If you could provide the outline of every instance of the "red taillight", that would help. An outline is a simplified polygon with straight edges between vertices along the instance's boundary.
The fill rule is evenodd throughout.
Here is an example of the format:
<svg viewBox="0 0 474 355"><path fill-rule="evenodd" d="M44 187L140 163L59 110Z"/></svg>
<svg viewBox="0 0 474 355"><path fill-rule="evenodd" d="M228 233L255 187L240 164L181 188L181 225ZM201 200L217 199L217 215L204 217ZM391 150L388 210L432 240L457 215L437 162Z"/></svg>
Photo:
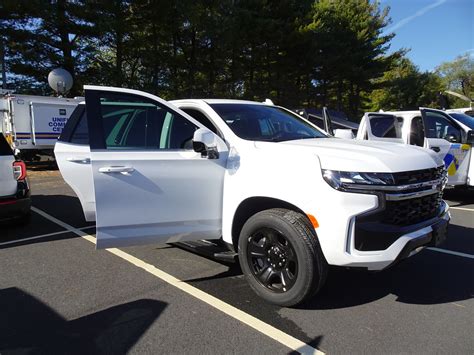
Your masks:
<svg viewBox="0 0 474 355"><path fill-rule="evenodd" d="M26 170L26 166L24 162L22 161L15 161L13 164L13 168L14 178L17 180L21 180L25 179L27 174Z"/></svg>

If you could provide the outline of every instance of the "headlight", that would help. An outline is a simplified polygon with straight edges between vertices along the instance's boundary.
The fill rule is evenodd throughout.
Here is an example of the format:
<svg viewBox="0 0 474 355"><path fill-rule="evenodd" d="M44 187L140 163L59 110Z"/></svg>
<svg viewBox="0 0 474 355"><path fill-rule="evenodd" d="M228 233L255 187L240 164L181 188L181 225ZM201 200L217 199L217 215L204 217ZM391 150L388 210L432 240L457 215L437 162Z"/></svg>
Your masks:
<svg viewBox="0 0 474 355"><path fill-rule="evenodd" d="M394 185L395 183L393 175L390 173L373 173L351 172L328 170L322 170L324 180L330 185L334 188L338 190L346 190L350 189L356 185L378 186L390 185Z"/></svg>

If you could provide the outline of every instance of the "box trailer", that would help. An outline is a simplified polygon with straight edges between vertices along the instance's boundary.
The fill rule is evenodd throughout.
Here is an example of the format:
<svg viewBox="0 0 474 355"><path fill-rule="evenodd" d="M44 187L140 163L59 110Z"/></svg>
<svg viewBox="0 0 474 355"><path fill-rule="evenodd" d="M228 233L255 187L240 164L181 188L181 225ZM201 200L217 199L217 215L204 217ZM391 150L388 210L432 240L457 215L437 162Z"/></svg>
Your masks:
<svg viewBox="0 0 474 355"><path fill-rule="evenodd" d="M0 107L1 121L0 130L14 149L18 149L21 156L27 160L31 160L39 154L52 155L55 143L72 112L83 98L67 98L49 97L26 95L8 94L0 99Z"/></svg>

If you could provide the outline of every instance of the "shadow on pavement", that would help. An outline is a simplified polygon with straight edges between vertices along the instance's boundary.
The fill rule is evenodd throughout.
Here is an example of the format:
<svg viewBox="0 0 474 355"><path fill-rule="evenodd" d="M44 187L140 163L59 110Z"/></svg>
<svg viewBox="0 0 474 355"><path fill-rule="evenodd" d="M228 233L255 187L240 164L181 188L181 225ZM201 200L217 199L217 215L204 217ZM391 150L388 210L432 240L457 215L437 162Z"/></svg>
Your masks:
<svg viewBox="0 0 474 355"><path fill-rule="evenodd" d="M426 250L385 271L374 273L361 270L347 270L340 268L332 268L329 274L327 282L319 294L299 308L310 309L335 309L355 306L372 302L391 294L396 295L398 302L410 304L441 304L471 299L474 293L474 260L440 253L434 251Z"/></svg>
<svg viewBox="0 0 474 355"><path fill-rule="evenodd" d="M439 247L441 248L474 255L474 228L471 228L454 224L450 224L448 228L448 237L445 243L444 243Z"/></svg>
<svg viewBox="0 0 474 355"><path fill-rule="evenodd" d="M452 207L459 207L474 204L474 190L462 189L456 189L452 188L454 189L447 189L444 191L443 198L450 201L455 202L455 204L451 204Z"/></svg>
<svg viewBox="0 0 474 355"><path fill-rule="evenodd" d="M32 195L32 204L36 207L58 219L71 225L77 228L95 224L92 222L86 222L84 216L83 210L78 198L74 196L64 195Z"/></svg>
<svg viewBox="0 0 474 355"><path fill-rule="evenodd" d="M58 167L56 161L52 160L48 160L44 161L30 161L26 162L27 169L33 171L43 171L58 170Z"/></svg>
<svg viewBox="0 0 474 355"><path fill-rule="evenodd" d="M122 354L127 352L139 339L166 307L166 303L154 300L143 299L116 306L76 319L68 321L38 299L17 288L7 288L0 291L0 354L16 353L75 354Z"/></svg>

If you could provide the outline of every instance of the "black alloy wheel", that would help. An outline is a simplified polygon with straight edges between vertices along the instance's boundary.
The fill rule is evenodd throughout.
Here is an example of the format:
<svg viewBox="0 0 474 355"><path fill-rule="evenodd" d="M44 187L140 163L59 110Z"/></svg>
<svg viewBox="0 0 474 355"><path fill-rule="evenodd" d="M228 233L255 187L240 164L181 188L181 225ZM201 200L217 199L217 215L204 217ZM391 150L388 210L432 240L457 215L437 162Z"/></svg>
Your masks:
<svg viewBox="0 0 474 355"><path fill-rule="evenodd" d="M304 214L291 210L276 208L259 212L249 218L245 223L240 233L238 245L239 261L243 272L252 289L261 297L268 302L282 306L295 306L317 293L324 283L326 278L328 266L319 244L315 230L308 218Z"/></svg>
<svg viewBox="0 0 474 355"><path fill-rule="evenodd" d="M261 228L254 233L248 238L247 259L251 271L258 281L267 288L275 292L287 292L295 283L298 272L298 263L296 254L291 244L285 236L277 230L270 228Z"/></svg>

